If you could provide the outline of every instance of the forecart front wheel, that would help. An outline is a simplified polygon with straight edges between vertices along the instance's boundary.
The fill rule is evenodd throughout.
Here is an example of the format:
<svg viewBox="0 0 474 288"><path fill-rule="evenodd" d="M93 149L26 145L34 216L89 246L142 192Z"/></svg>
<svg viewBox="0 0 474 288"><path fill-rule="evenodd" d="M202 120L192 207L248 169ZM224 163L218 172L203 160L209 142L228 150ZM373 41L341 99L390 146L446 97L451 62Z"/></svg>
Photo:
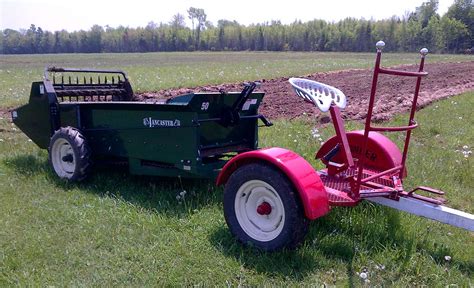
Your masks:
<svg viewBox="0 0 474 288"><path fill-rule="evenodd" d="M78 129L71 127L62 127L54 133L50 140L49 153L49 161L54 171L59 178L68 180L69 181L82 181L87 175L91 165L91 152L86 140Z"/></svg>
<svg viewBox="0 0 474 288"><path fill-rule="evenodd" d="M307 232L309 222L306 218L298 196L291 183L280 171L268 165L256 163L242 166L233 173L226 184L224 194L224 212L226 221L233 235L243 244L256 247L263 250L272 251L284 248L295 248L303 239Z"/></svg>

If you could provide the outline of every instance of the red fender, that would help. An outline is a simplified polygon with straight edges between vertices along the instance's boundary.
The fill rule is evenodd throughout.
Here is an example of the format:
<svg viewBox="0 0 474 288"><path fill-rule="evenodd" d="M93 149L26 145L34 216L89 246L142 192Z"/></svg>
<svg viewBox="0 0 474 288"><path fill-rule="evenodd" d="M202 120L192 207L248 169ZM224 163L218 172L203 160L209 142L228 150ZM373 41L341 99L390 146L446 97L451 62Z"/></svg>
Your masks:
<svg viewBox="0 0 474 288"><path fill-rule="evenodd" d="M372 168L378 170L384 170L392 168L401 164L402 159L402 155L397 145L385 136L377 132L369 132L366 157L365 159L364 166L368 168ZM347 133L347 136L351 152L354 158L361 158L364 140L364 130L352 131ZM335 135L324 143L316 154L316 158L319 159L328 153L338 142ZM333 162L342 163L342 153L338 153L330 160ZM407 173L405 169L403 177L405 177Z"/></svg>
<svg viewBox="0 0 474 288"><path fill-rule="evenodd" d="M294 152L283 148L274 147L265 149L251 151L240 154L231 159L223 168L216 181L217 185L225 184L228 180L231 174L241 166L254 162L262 161L270 164L277 168L286 175L298 192L304 208L305 215L308 219L313 220L328 213L330 209L327 194L324 185L316 171L313 168L306 160Z"/></svg>

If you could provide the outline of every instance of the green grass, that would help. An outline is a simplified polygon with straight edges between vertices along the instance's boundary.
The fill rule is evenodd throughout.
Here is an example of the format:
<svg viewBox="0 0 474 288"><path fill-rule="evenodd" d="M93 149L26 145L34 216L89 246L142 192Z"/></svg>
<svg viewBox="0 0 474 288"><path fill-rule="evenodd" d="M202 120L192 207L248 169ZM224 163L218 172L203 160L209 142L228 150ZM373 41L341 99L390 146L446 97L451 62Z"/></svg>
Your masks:
<svg viewBox="0 0 474 288"><path fill-rule="evenodd" d="M243 248L234 240L225 224L221 202L223 189L214 187L213 182L129 176L125 171L97 171L88 181L78 184L67 184L56 179L47 164L47 153L39 149L5 119L0 119L0 286L179 286L183 285L222 286L288 286L292 287L329 285L344 286L415 286L444 287L450 285L465 287L474 286L474 235L463 230L368 203L364 203L354 208L335 208L327 216L312 222L310 232L302 247L294 251L286 251L270 254ZM473 213L474 156L465 158L461 152L466 144L472 150L474 143L473 115L474 96L472 92L435 103L419 112L417 118L422 128L415 130L408 163L409 176L405 186L428 185L445 190L451 206ZM291 121L277 121L274 127L261 129L261 145L288 147L310 160L320 145L311 134L316 121L309 117ZM333 134L332 126L317 127L325 140ZM360 280L359 272L368 269L370 283ZM386 124L405 124L406 114ZM184 188L187 192L184 202L175 198ZM348 130L362 127L360 123L352 122L347 125ZM451 261L446 261L444 256L452 256Z"/></svg>
<svg viewBox="0 0 474 288"><path fill-rule="evenodd" d="M45 55L0 55L0 108L17 106L27 101L29 95L31 82L41 80L45 66L105 69L118 69L126 71L130 77L133 86L136 92L153 91L161 89L179 87L191 87L202 85L275 78L285 76L300 76L318 72L357 68L373 68L374 53L312 53L258 52L217 52L211 53L197 52L195 53L148 53L110 54L67 54ZM418 55L414 54L396 54L386 53L384 57L384 65L388 66L400 64L417 64ZM448 62L473 60L469 55L435 55L429 55L429 62Z"/></svg>

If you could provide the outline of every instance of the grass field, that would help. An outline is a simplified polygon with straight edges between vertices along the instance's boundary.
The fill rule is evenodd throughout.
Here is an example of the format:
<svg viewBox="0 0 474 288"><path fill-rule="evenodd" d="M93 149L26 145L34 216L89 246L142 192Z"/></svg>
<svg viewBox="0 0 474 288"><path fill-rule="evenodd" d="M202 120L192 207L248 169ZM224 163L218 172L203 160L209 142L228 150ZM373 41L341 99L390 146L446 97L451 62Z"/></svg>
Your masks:
<svg viewBox="0 0 474 288"><path fill-rule="evenodd" d="M211 182L131 176L125 171L97 171L88 181L78 184L67 184L56 179L48 165L46 151L40 150L3 117L0 126L0 286L192 286L322 286L419 286L438 287L452 285L467 287L474 286L474 235L466 231L368 203L352 208L336 208L328 215L313 222L304 244L297 250L270 254L244 248L233 239L225 223L221 204L222 190ZM136 79L144 79L138 87L148 90L145 75L163 75L163 87L195 85L192 79L173 82L174 74L156 73L165 67L171 71L175 62L198 74L200 65L227 72L219 81L234 82L250 78L266 78L293 74L302 75L315 71L315 55L326 58L326 70L372 66L373 54L359 54L349 67L343 54L338 54L339 68L331 61L331 54L279 53L236 53L249 59L245 65L254 65L256 70L239 76L231 64L239 57L223 53L211 59L209 54L187 54L171 53L161 58L160 54L133 54L114 65L120 55L75 55L2 57L1 89L6 90L4 83L19 82L17 88L29 91L30 81L37 80L43 66L50 61L71 58L68 67L100 62L103 67L120 68L129 71L136 85ZM417 119L421 127L415 130L408 163L409 177L405 183L407 189L420 185L427 185L447 191L450 206L474 213L474 156L468 153L474 146L473 114L474 96L472 92L435 103L419 112ZM277 121L273 127L261 129L261 146L278 146L290 148L310 160L320 145L312 130L315 125L314 119L303 118L293 121ZM284 67L285 71L274 72L267 66L292 62L291 57L298 59L299 65ZM319 133L324 140L333 135L332 127L318 125ZM25 101L26 93L5 102L3 108ZM394 63L405 63L405 55L388 54ZM390 124L405 124L406 115L399 115ZM360 123L352 122L347 125L348 130L360 128ZM364 281L358 276L361 271L367 271L369 281ZM183 201L175 198L184 190L188 191ZM160 58L163 65L150 61L154 57ZM200 77L197 84L211 83ZM400 139L393 134L393 140L400 143ZM257 69L265 63L267 68Z"/></svg>
<svg viewBox="0 0 474 288"><path fill-rule="evenodd" d="M369 68L373 66L374 53L306 53L250 52L220 52L216 53L196 52L197 53L96 54L22 55L0 55L0 107L10 107L18 105L26 101L29 94L31 81L41 81L45 66L124 70L130 77L133 86L136 92L151 91L168 88L183 87L191 87L208 84L234 83L234 82L274 78L284 76L300 76L316 72L360 68ZM384 65L388 66L400 64L414 64L417 56L413 54L396 54L386 53L384 57ZM467 61L472 60L472 56L464 55L434 55L429 56L429 62Z"/></svg>

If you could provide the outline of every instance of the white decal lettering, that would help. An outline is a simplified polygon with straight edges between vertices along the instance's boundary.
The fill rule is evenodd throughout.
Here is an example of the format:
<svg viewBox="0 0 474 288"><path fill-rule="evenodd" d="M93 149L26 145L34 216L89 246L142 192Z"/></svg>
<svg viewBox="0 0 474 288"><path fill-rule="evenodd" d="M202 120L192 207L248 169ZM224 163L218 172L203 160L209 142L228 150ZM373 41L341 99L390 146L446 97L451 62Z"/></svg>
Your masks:
<svg viewBox="0 0 474 288"><path fill-rule="evenodd" d="M180 127L181 125L180 120L176 119L174 120L170 120L154 119L150 117L146 118L143 118L143 125L150 128L159 127Z"/></svg>
<svg viewBox="0 0 474 288"><path fill-rule="evenodd" d="M209 102L203 102L201 106L201 110L203 111L207 111L209 107Z"/></svg>
<svg viewBox="0 0 474 288"><path fill-rule="evenodd" d="M247 99L242 108L242 112L243 111L249 110L251 104L252 105L253 105L257 103L257 99Z"/></svg>

